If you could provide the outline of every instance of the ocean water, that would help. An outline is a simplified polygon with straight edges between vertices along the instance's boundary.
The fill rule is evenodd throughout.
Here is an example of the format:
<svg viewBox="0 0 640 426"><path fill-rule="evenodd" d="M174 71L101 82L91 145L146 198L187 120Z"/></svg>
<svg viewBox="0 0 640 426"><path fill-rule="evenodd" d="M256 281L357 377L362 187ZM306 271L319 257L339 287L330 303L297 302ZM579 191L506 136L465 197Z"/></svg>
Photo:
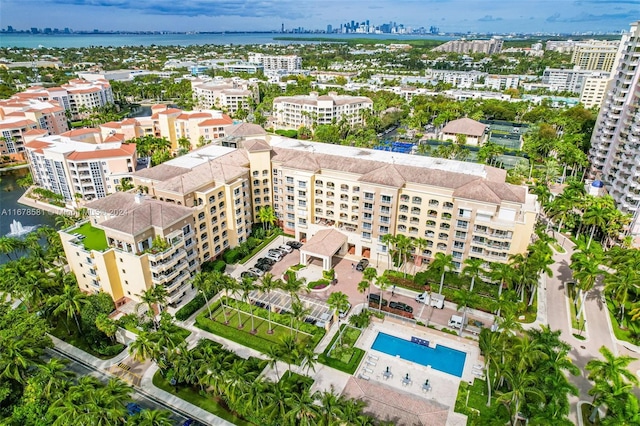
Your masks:
<svg viewBox="0 0 640 426"><path fill-rule="evenodd" d="M318 37L335 39L336 42L357 38L388 39L397 39L399 43L403 41L420 39L443 40L449 40L453 37L424 35L425 36L409 35L381 34L298 34L264 33L228 33L206 34L61 34L52 35L36 34L17 34L1 33L0 38L0 47L18 47L35 48L40 47L55 48L101 46L141 46L160 45L165 46L176 45L180 46L214 44L220 45L233 44L245 45L250 44L266 44L271 43L284 44L318 43L311 40L307 41L301 40L292 41L286 40L274 40L274 37L316 38Z"/></svg>

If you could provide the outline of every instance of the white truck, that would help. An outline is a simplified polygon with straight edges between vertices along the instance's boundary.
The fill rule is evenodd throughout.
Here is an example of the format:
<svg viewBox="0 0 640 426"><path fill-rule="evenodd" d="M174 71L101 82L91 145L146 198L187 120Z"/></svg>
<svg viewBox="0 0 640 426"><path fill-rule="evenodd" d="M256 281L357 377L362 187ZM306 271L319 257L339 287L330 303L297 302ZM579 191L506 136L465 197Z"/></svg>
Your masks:
<svg viewBox="0 0 640 426"><path fill-rule="evenodd" d="M419 303L424 303L437 308L442 309L444 308L444 303L445 299L444 295L433 293L430 295L426 291L416 296L415 300Z"/></svg>

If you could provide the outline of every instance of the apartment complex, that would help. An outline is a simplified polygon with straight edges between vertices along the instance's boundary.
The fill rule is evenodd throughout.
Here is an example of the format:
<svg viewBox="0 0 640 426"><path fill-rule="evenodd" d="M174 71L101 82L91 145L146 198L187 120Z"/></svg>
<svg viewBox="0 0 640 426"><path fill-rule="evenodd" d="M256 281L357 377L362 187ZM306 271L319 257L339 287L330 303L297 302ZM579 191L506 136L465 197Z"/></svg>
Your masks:
<svg viewBox="0 0 640 426"><path fill-rule="evenodd" d="M362 110L373 110L373 103L371 99L359 96L339 95L333 92L326 95L319 96L317 92L313 92L309 95L286 96L276 97L273 102L273 112L276 127L281 128L297 129L302 126L311 128L317 125L329 124L345 119L352 126L364 123Z"/></svg>
<svg viewBox="0 0 640 426"><path fill-rule="evenodd" d="M80 79L74 79L58 87L45 88L41 86L33 86L22 92L14 95L10 98L19 100L34 99L45 101L55 100L64 110L69 112L71 119L74 120L85 118L90 111L114 102L113 95L109 82L105 80L88 81Z"/></svg>
<svg viewBox="0 0 640 426"><path fill-rule="evenodd" d="M62 195L66 201L71 201L78 197L88 201L104 197L108 194L116 192L116 188L136 170L136 155L135 144L124 144L124 139L112 136L103 140L98 129L80 129L60 135L38 135L36 131L32 132L34 137L25 144L26 153L34 183L41 187Z"/></svg>
<svg viewBox="0 0 640 426"><path fill-rule="evenodd" d="M115 135L121 136L126 140L145 136L164 137L171 143L171 148L175 153L179 148L178 140L182 138L189 140L193 149L225 136L225 129L234 122L228 115L216 110L185 111L162 104L158 104L151 107L152 116L129 118L119 122L110 122L100 125L101 134L103 138Z"/></svg>
<svg viewBox="0 0 640 426"><path fill-rule="evenodd" d="M633 214L630 230L633 235L640 235L640 207L640 168L638 160L640 156L640 88L640 21L631 24L630 32L623 35L620 47L620 52L605 99L599 114L592 136L589 157L591 163L590 176L602 180L609 193L614 199L622 212Z"/></svg>
<svg viewBox="0 0 640 426"><path fill-rule="evenodd" d="M194 99L199 107L205 109L211 109L213 108L222 109L233 115L240 109L249 111L251 99L256 100L257 94L257 83L236 78L230 79L216 79L211 80L193 79L191 83Z"/></svg>
<svg viewBox="0 0 640 426"><path fill-rule="evenodd" d="M248 62L261 65L263 66L264 71L278 71L280 70L293 71L302 69L302 58L296 55L267 55L260 53L250 53L248 57Z"/></svg>
<svg viewBox="0 0 640 426"><path fill-rule="evenodd" d="M453 85L454 87L461 88L470 88L479 83L481 79L486 78L488 74L484 72L476 71L460 71L442 70L430 69L426 71L425 76L432 79L435 82L442 82Z"/></svg>
<svg viewBox="0 0 640 426"><path fill-rule="evenodd" d="M179 289L184 284L171 281L176 276L188 277L200 263L220 256L224 250L246 240L261 208L271 205L285 231L306 242L329 231L340 241L331 253L309 253L321 257L345 252L386 262L389 248L379 240L386 234L400 234L425 240L414 258L418 264L439 252L451 254L458 269L466 258L473 257L491 261L506 262L510 254L524 252L531 238L538 210L536 197L527 193L526 188L505 183L506 171L482 165L404 154L389 155L381 151L295 140L246 129L234 135L238 148L210 145L160 165L133 173L133 184L145 188L145 197L117 193L87 205L97 213L91 215L92 226L106 233L101 250L83 249L82 230L73 229L63 232L66 256L79 259L70 263L83 290L104 289L116 299L123 297L135 300L141 288L157 284L152 274L159 263L168 274L160 277ZM146 224L162 206L175 209L170 229L153 226L154 233L140 234L137 219L113 217L113 212L125 214L132 211ZM157 247L156 254L151 254L152 240L160 234L170 246ZM102 259L94 274L87 271L89 258L95 263ZM173 300L178 300L182 292L178 289ZM115 288L107 289L111 279ZM99 212L112 212L111 216Z"/></svg>
<svg viewBox="0 0 640 426"><path fill-rule="evenodd" d="M449 41L431 50L433 51L438 52L472 53L476 53L495 54L500 52L503 44L503 40L498 38L493 38L489 40L467 40L465 39Z"/></svg>
<svg viewBox="0 0 640 426"><path fill-rule="evenodd" d="M576 66L584 70L589 70L611 72L615 63L616 56L620 42L619 40L612 41L604 40L587 40L589 41L577 42L573 48L571 62Z"/></svg>
<svg viewBox="0 0 640 426"><path fill-rule="evenodd" d="M542 80L542 84L547 85L551 91L565 91L577 93L581 93L583 89L586 80L591 77L609 77L609 72L582 70L577 68L571 69L564 69L546 68L543 73Z"/></svg>
<svg viewBox="0 0 640 426"><path fill-rule="evenodd" d="M608 74L601 74L588 77L585 79L580 96L580 102L587 108L600 107L606 95L608 85L611 80Z"/></svg>
<svg viewBox="0 0 640 426"><path fill-rule="evenodd" d="M80 289L91 293L103 291L110 295L119 307L128 301L140 302L142 292L154 286L164 285L168 293L168 304L177 304L186 292L191 278L199 266L196 250L196 240L192 208L155 200L139 194L117 193L87 204L90 220L60 232L63 247L71 271L75 274Z"/></svg>

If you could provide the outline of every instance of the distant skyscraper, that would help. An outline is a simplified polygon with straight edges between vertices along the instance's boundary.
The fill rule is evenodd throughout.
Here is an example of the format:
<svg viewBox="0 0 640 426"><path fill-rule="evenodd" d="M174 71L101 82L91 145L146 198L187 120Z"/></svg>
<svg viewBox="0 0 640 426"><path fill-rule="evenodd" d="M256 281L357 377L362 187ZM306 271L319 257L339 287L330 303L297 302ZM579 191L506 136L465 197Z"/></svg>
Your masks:
<svg viewBox="0 0 640 426"><path fill-rule="evenodd" d="M326 31L327 33L331 33L333 32L332 25L327 25L327 29Z"/></svg>
<svg viewBox="0 0 640 426"><path fill-rule="evenodd" d="M283 22L281 25L281 32L284 33L285 31L285 26Z"/></svg>
<svg viewBox="0 0 640 426"><path fill-rule="evenodd" d="M7 25L7 32L11 32L10 33L14 32L14 28L13 27L9 25L8 27Z"/></svg>
<svg viewBox="0 0 640 426"><path fill-rule="evenodd" d="M629 229L632 235L640 236L640 101L638 95L640 91L640 69L637 65L640 60L640 21L631 24L630 32L623 35L612 74L612 79L592 135L589 156L591 164L590 177L602 180L609 194L613 197L620 211L634 215Z"/></svg>

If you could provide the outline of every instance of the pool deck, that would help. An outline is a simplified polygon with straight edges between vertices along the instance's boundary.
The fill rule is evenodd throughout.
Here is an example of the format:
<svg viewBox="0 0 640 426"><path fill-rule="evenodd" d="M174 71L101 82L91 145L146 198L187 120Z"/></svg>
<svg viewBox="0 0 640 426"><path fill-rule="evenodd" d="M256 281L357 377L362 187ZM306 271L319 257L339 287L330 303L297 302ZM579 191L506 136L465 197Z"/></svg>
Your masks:
<svg viewBox="0 0 640 426"><path fill-rule="evenodd" d="M383 322L374 321L361 337L356 345L367 352L354 377L362 381L362 376L370 377L368 382L380 385L390 393L388 398L380 398L381 401L396 401L399 395L411 395L430 402L448 410L448 416L443 424L440 415L423 424L442 424L450 425L465 424L459 414L453 412L460 381L472 382L475 377L473 365L482 364L477 342L438 331L421 326L409 326L388 318ZM430 346L440 344L467 353L461 378L409 361L370 349L379 331L384 333L408 340L413 336L429 341ZM383 374L388 366L393 376L386 379ZM423 391L423 385L428 378L431 389L427 391ZM411 384L404 384L403 379L408 373L411 380ZM421 416L418 411L414 415Z"/></svg>

